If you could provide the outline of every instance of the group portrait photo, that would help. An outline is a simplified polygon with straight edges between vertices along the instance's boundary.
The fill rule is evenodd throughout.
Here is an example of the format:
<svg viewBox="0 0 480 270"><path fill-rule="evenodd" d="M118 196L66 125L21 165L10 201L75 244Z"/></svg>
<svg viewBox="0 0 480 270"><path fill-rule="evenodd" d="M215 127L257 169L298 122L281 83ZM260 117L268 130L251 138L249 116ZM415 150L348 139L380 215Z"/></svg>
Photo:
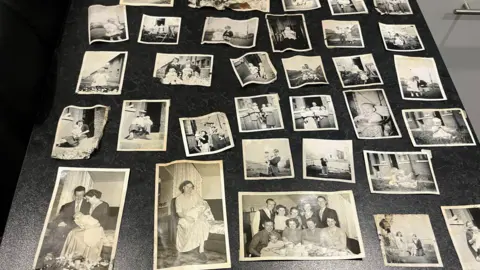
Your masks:
<svg viewBox="0 0 480 270"><path fill-rule="evenodd" d="M326 48L365 48L361 29L360 25L358 21L322 20L322 27Z"/></svg>
<svg viewBox="0 0 480 270"><path fill-rule="evenodd" d="M299 88L306 85L327 84L329 83L326 77L322 60L321 56L302 56L298 55L288 58L282 58L283 65L287 79L287 81L289 88L294 89Z"/></svg>
<svg viewBox="0 0 480 270"><path fill-rule="evenodd" d="M88 9L88 27L89 43L98 42L121 42L129 39L126 6L122 5L102 6L104 5L91 5Z"/></svg>
<svg viewBox="0 0 480 270"><path fill-rule="evenodd" d="M330 130L338 130L338 125L335 111L331 96L327 95L310 95L306 96L290 96L290 103L292 116L294 131Z"/></svg>
<svg viewBox="0 0 480 270"><path fill-rule="evenodd" d="M279 98L278 94L265 94L267 95L262 95L246 97L235 97L235 104L238 124L240 132L252 132L284 129L283 119L279 102Z"/></svg>
<svg viewBox="0 0 480 270"><path fill-rule="evenodd" d="M155 63L153 77L160 81L160 83L170 85L193 85L210 87L211 83L213 64L213 55L175 54L169 54L157 53Z"/></svg>

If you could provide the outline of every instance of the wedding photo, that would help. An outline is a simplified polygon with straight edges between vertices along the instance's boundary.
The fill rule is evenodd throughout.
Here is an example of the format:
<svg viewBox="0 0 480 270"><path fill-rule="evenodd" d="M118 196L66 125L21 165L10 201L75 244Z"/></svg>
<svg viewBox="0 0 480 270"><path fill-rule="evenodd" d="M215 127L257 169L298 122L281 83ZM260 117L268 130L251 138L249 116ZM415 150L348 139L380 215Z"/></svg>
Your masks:
<svg viewBox="0 0 480 270"><path fill-rule="evenodd" d="M301 11L317 9L321 7L319 0L282 0L282 3L284 11Z"/></svg>
<svg viewBox="0 0 480 270"><path fill-rule="evenodd" d="M163 17L151 16L143 14L142 19L141 26L139 32L138 39L138 43L149 44L174 45L178 44L180 35L181 23L181 17Z"/></svg>
<svg viewBox="0 0 480 270"><path fill-rule="evenodd" d="M424 46L416 27L414 24L387 24L379 23L380 32L382 36L386 50L391 51L404 52L424 51Z"/></svg>
<svg viewBox="0 0 480 270"><path fill-rule="evenodd" d="M128 27L126 10L126 6L122 5L105 6L101 5L93 5L88 8L88 25L89 44L96 42L107 42L109 43L125 41L129 39L128 32Z"/></svg>
<svg viewBox="0 0 480 270"><path fill-rule="evenodd" d="M223 164L221 160L211 161L180 160L162 164L156 164L155 195L154 258L154 270L167 269L176 269L189 270L230 268L231 266L224 185Z"/></svg>
<svg viewBox="0 0 480 270"><path fill-rule="evenodd" d="M272 48L273 52L284 52L290 50L300 52L309 51L312 49L308 32L303 14L292 14L278 15L266 14L266 19Z"/></svg>
<svg viewBox="0 0 480 270"><path fill-rule="evenodd" d="M255 17L247 20L235 20L224 17L207 17L205 21L201 44L227 44L233 47L240 48L250 48L255 47L259 19Z"/></svg>
<svg viewBox="0 0 480 270"><path fill-rule="evenodd" d="M293 178L295 177L294 170L294 166L290 149L289 139L285 138L277 138L273 139L246 139L242 140L243 156L244 176L245 180L268 180Z"/></svg>
<svg viewBox="0 0 480 270"><path fill-rule="evenodd" d="M206 0L188 0L188 6L192 8L196 8L211 7L215 8L218 10L224 10L227 8L236 11L255 11L255 10L267 13L270 12L270 0L226 0L222 1Z"/></svg>
<svg viewBox="0 0 480 270"><path fill-rule="evenodd" d="M306 85L327 84L329 83L326 77L322 60L321 56L304 56L298 55L288 58L282 58L283 67L287 78L287 82L290 89L294 89L299 88Z"/></svg>
<svg viewBox="0 0 480 270"><path fill-rule="evenodd" d="M35 257L33 269L37 270L52 269L84 269L107 270L113 269L120 227L128 183L130 169L86 168L59 167L54 188L44 223Z"/></svg>
<svg viewBox="0 0 480 270"><path fill-rule="evenodd" d="M328 2L332 15L342 15L363 14L368 14L368 10L365 4L364 0L328 0Z"/></svg>
<svg viewBox="0 0 480 270"><path fill-rule="evenodd" d="M334 57L332 58L343 88L361 87L366 86L378 85L382 85L383 81L379 72L372 54L364 54L362 55L349 56L341 57Z"/></svg>
<svg viewBox="0 0 480 270"><path fill-rule="evenodd" d="M322 26L325 44L327 48L365 48L364 44L361 30L360 25L358 21L350 21L328 20L322 20Z"/></svg>
<svg viewBox="0 0 480 270"><path fill-rule="evenodd" d="M247 97L235 97L235 105L238 125L240 132L253 132L275 130L284 128L283 120L279 102L279 98L278 94L268 94L264 95L260 95Z"/></svg>
<svg viewBox="0 0 480 270"><path fill-rule="evenodd" d="M245 54L238 58L234 59L230 59L230 61L236 76L240 83L242 87L243 87L249 84L268 84L274 82L277 78L277 72L275 68L271 62L269 56L267 52L251 52Z"/></svg>
<svg viewBox="0 0 480 270"><path fill-rule="evenodd" d="M239 261L288 260L337 260L360 259L365 257L363 244L353 192L349 190L331 192L311 191L269 192L238 192L239 216L240 250Z"/></svg>
<svg viewBox="0 0 480 270"><path fill-rule="evenodd" d="M333 130L338 130L338 125L335 111L332 100L330 95L310 95L306 96L290 96L290 102L292 118L294 131L310 131Z"/></svg>
<svg viewBox="0 0 480 270"><path fill-rule="evenodd" d="M174 5L174 0L120 0L120 4L122 5L139 6L148 6L167 7L173 7Z"/></svg>
<svg viewBox="0 0 480 270"><path fill-rule="evenodd" d="M409 0L373 0L374 5L376 10L381 14L384 15L409 15L413 14L412 10L409 3Z"/></svg>
<svg viewBox="0 0 480 270"><path fill-rule="evenodd" d="M161 84L174 85L193 85L210 87L211 83L213 64L213 55L193 54L169 54L157 53L155 63L153 77L159 80Z"/></svg>

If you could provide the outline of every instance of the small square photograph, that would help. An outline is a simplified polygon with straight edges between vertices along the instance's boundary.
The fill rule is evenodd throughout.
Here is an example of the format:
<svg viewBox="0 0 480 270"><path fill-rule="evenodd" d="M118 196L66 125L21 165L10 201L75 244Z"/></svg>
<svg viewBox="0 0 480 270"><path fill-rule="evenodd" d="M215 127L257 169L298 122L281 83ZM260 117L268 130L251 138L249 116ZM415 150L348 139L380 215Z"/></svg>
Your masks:
<svg viewBox="0 0 480 270"><path fill-rule="evenodd" d="M103 131L106 124L110 108L102 105L97 105L92 107L87 107L67 106L63 111L58 122L56 133L52 150L51 157L57 159L69 160L88 159L95 150L99 147L99 143L103 135Z"/></svg>
<svg viewBox="0 0 480 270"><path fill-rule="evenodd" d="M403 99L408 100L438 101L447 99L443 87L434 58L409 57L398 55L394 55L394 58L397 75L402 96Z"/></svg>
<svg viewBox="0 0 480 270"><path fill-rule="evenodd" d="M338 127L336 115L332 100L330 95L310 95L306 96L290 96L290 103L292 116L294 131L311 131L334 130L338 130Z"/></svg>
<svg viewBox="0 0 480 270"><path fill-rule="evenodd" d="M123 87L123 81L127 59L128 52L90 51L86 51L83 58L82 66L77 84L76 91L77 94L87 95L91 94L110 95L120 95Z"/></svg>
<svg viewBox="0 0 480 270"><path fill-rule="evenodd" d="M122 5L107 6L99 5L93 5L88 7L88 20L89 28L88 26L89 44L96 42L107 42L109 43L125 41L129 39L127 18L126 11L126 6Z"/></svg>
<svg viewBox="0 0 480 270"><path fill-rule="evenodd" d="M438 188L431 161L431 152L428 150L423 150L419 152L396 152L374 151L364 150L364 157L370 189L371 193L394 194L440 194Z"/></svg>
<svg viewBox="0 0 480 270"><path fill-rule="evenodd" d="M287 82L290 89L294 89L299 88L306 85L327 84L329 83L326 77L322 60L321 56L304 56L298 55L288 58L282 58L283 67L287 78Z"/></svg>
<svg viewBox="0 0 480 270"><path fill-rule="evenodd" d="M364 54L360 55L341 57L336 57L332 58L333 61L342 85L345 88L359 87L377 85L382 85L383 81L379 72L372 54Z"/></svg>
<svg viewBox="0 0 480 270"><path fill-rule="evenodd" d="M456 108L450 108L448 109L416 109L402 110L403 117L413 146L418 147L442 147L465 146L474 146L476 143L470 127L467 121L466 113L462 109Z"/></svg>
<svg viewBox="0 0 480 270"><path fill-rule="evenodd" d="M266 139L242 140L243 154L244 174L245 180L267 180L293 178L295 177L293 163L290 148L289 139L285 138L277 138L275 139Z"/></svg>
<svg viewBox="0 0 480 270"><path fill-rule="evenodd" d="M218 10L224 10L227 8L231 9L235 11L253 11L255 10L263 12L270 12L270 0L227 0L223 1L205 0L188 0L188 6L192 8L212 7Z"/></svg>
<svg viewBox="0 0 480 270"><path fill-rule="evenodd" d="M247 97L235 97L235 105L239 130L241 132L254 132L284 129L283 119L280 107L278 94L268 94L264 95L260 95Z"/></svg>
<svg viewBox="0 0 480 270"><path fill-rule="evenodd" d="M410 8L409 0L373 0L373 1L375 8L380 14L385 15L408 15L413 14L411 7Z"/></svg>
<svg viewBox="0 0 480 270"><path fill-rule="evenodd" d="M179 39L180 35L181 23L181 17L163 17L151 16L143 14L141 26L139 32L138 39L138 43L149 44L174 45L178 44Z"/></svg>
<svg viewBox="0 0 480 270"><path fill-rule="evenodd" d="M319 0L282 0L282 3L284 11L288 12L289 11L300 11L317 9L321 7Z"/></svg>
<svg viewBox="0 0 480 270"><path fill-rule="evenodd" d="M328 20L322 20L322 26L325 43L327 48L365 48L363 39L360 25L358 21L350 21Z"/></svg>
<svg viewBox="0 0 480 270"><path fill-rule="evenodd" d="M266 14L266 19L270 37L271 44L273 52L284 52L290 50L300 52L309 51L312 49L308 32L303 14L292 14L278 15Z"/></svg>
<svg viewBox="0 0 480 270"><path fill-rule="evenodd" d="M122 5L139 6L148 6L167 7L173 7L174 5L174 0L120 0L120 4Z"/></svg>
<svg viewBox="0 0 480 270"><path fill-rule="evenodd" d="M402 138L401 134L394 116L392 112L387 98L383 89L367 89L363 90L348 90L343 92L356 134L359 139L379 139Z"/></svg>
<svg viewBox="0 0 480 270"><path fill-rule="evenodd" d="M157 53L155 63L153 77L159 80L161 84L174 85L193 85L210 87L211 83L213 64L213 55L193 54L169 54Z"/></svg>
<svg viewBox="0 0 480 270"><path fill-rule="evenodd" d="M385 47L387 51L405 52L424 51L424 46L417 30L416 26L413 24L385 24L379 23L380 30Z"/></svg>
<svg viewBox="0 0 480 270"><path fill-rule="evenodd" d="M342 15L363 14L368 14L368 10L365 4L364 0L328 0L328 2L332 15Z"/></svg>
<svg viewBox="0 0 480 270"><path fill-rule="evenodd" d="M206 17L201 44L227 44L233 47L240 48L251 48L255 47L259 18L251 18L247 20L234 20L229 18L219 17Z"/></svg>
<svg viewBox="0 0 480 270"><path fill-rule="evenodd" d="M232 66L237 78L242 86L243 87L249 84L268 84L274 82L277 78L277 72L275 68L271 62L269 56L267 52L251 52L247 53L240 57L235 59L230 59Z"/></svg>
<svg viewBox="0 0 480 270"><path fill-rule="evenodd" d="M215 154L234 147L234 143L228 119L225 113L215 112L203 116L186 118L181 118L179 119L186 156L189 157Z"/></svg>
<svg viewBox="0 0 480 270"><path fill-rule="evenodd" d="M430 221L429 216L424 214L375 214L374 218L378 234L380 240L380 244L385 265L395 267L443 267L436 239Z"/></svg>

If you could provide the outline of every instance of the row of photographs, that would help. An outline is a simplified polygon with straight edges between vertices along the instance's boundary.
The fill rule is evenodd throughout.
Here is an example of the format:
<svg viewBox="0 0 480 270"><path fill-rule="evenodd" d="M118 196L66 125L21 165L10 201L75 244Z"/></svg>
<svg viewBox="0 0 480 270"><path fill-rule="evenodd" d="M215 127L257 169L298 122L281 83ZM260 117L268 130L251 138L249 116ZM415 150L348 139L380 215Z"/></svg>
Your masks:
<svg viewBox="0 0 480 270"><path fill-rule="evenodd" d="M333 260L366 258L353 192L349 190L330 192L316 191L260 192L238 192L239 240L239 261L276 260ZM231 267L229 238L224 186L223 161L205 161L181 160L156 165L154 223L154 269L214 269ZM113 269L130 170L126 169L108 169L60 167L35 257L34 269ZM373 215L385 265L411 267L442 267L443 264L428 214L399 214L387 213ZM464 205L460 206L443 206L442 211L449 232L463 269L478 269L480 249L480 205Z"/></svg>

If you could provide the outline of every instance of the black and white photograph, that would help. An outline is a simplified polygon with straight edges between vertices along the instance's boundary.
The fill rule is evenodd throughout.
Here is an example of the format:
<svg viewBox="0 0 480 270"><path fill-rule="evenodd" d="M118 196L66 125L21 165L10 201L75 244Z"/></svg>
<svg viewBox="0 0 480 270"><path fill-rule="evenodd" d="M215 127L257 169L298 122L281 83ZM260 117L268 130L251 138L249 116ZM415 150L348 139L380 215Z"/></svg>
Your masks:
<svg viewBox="0 0 480 270"><path fill-rule="evenodd" d="M236 11L246 12L247 11L253 11L270 12L270 0L227 0L223 1L207 0L188 0L188 6L192 8L196 8L211 7L215 8L218 10L224 10L227 8Z"/></svg>
<svg viewBox="0 0 480 270"><path fill-rule="evenodd" d="M442 261L435 236L431 225L429 216L424 214L376 214L374 217L383 257L385 266L398 267L443 267Z"/></svg>
<svg viewBox="0 0 480 270"><path fill-rule="evenodd" d="M401 52L409 52L422 51L424 50L424 46L416 27L414 24L387 24L379 23L379 27L386 50L390 51Z"/></svg>
<svg viewBox="0 0 480 270"><path fill-rule="evenodd" d="M431 151L425 150L414 152L398 152L378 151L364 150L364 154L365 164L371 193L390 194L440 194L438 188L434 172L431 161L432 158Z"/></svg>
<svg viewBox="0 0 480 270"><path fill-rule="evenodd" d="M118 137L117 151L166 151L167 147L168 127L170 100L124 100L123 107Z"/></svg>
<svg viewBox="0 0 480 270"><path fill-rule="evenodd" d="M437 68L436 63L434 58L410 57L398 55L394 55L395 66L402 98L406 100L438 101L447 99L443 87Z"/></svg>
<svg viewBox="0 0 480 270"><path fill-rule="evenodd" d="M226 44L238 48L251 48L255 47L259 20L257 17L246 20L236 20L224 17L206 17L201 44Z"/></svg>
<svg viewBox="0 0 480 270"><path fill-rule="evenodd" d="M267 52L249 52L236 59L230 59L231 64L236 76L240 83L242 87L243 87L249 84L268 84L274 82L277 78L277 72L275 68L271 62L269 56Z"/></svg>
<svg viewBox="0 0 480 270"><path fill-rule="evenodd" d="M147 6L166 7L173 7L174 5L174 0L120 0L120 4L124 5L137 6Z"/></svg>
<svg viewBox="0 0 480 270"><path fill-rule="evenodd" d="M359 259L364 258L365 254L353 192L348 190L330 192L314 191L266 192L238 192L239 214L240 252L239 261L288 260L336 260Z"/></svg>
<svg viewBox="0 0 480 270"><path fill-rule="evenodd" d="M261 95L245 97L235 97L235 105L238 125L240 132L251 132L266 131L284 129L283 119L279 102L279 98L278 94L264 94L266 95Z"/></svg>
<svg viewBox="0 0 480 270"><path fill-rule="evenodd" d="M64 108L57 124L57 128L52 150L51 157L57 159L69 160L88 159L99 146L104 130L107 121L110 108L102 105L98 105L90 107L86 107L68 106Z"/></svg>
<svg viewBox="0 0 480 270"><path fill-rule="evenodd" d="M301 11L317 9L321 7L320 1L318 0L282 0L282 3L284 11L288 12L289 11Z"/></svg>
<svg viewBox="0 0 480 270"><path fill-rule="evenodd" d="M349 113L358 139L381 139L402 138L401 134L394 116L391 110L390 105L383 89L366 89L362 90L348 90L343 92Z"/></svg>
<svg viewBox="0 0 480 270"><path fill-rule="evenodd" d="M409 3L409 0L373 0L374 5L376 10L381 14L384 15L409 15L413 14L412 10Z"/></svg>
<svg viewBox="0 0 480 270"><path fill-rule="evenodd" d="M89 43L98 42L109 42L109 43L125 41L129 39L127 18L126 11L126 6L122 5L105 6L101 5L93 5L88 7L88 27Z"/></svg>
<svg viewBox="0 0 480 270"><path fill-rule="evenodd" d="M368 10L365 4L364 0L328 0L328 2L332 15L343 15L364 14L368 14Z"/></svg>
<svg viewBox="0 0 480 270"><path fill-rule="evenodd" d="M244 175L245 180L267 180L295 178L294 167L290 148L289 139L285 138L277 138L273 139L248 139L242 140L243 155Z"/></svg>
<svg viewBox="0 0 480 270"><path fill-rule="evenodd" d="M169 54L157 53L155 63L153 77L159 80L161 84L174 85L193 85L209 87L211 85L213 64L213 55L195 54Z"/></svg>
<svg viewBox="0 0 480 270"><path fill-rule="evenodd" d="M178 269L187 270L210 269L230 268L231 266L224 185L223 164L221 160L211 161L180 160L164 164L156 164L155 195L155 209L154 248L154 270L167 269Z"/></svg>
<svg viewBox="0 0 480 270"><path fill-rule="evenodd" d="M298 55L288 58L282 58L283 67L287 78L287 82L290 89L296 89L307 85L328 84L321 56L306 56Z"/></svg>
<svg viewBox="0 0 480 270"><path fill-rule="evenodd" d="M179 119L185 152L187 157L215 154L234 147L234 143L228 119L225 113L219 112L215 112L206 115L197 117L181 118Z"/></svg>
<svg viewBox="0 0 480 270"><path fill-rule="evenodd" d="M328 20L322 20L322 26L325 43L327 48L365 48L364 43L360 25L358 21L350 21Z"/></svg>
<svg viewBox="0 0 480 270"><path fill-rule="evenodd" d="M128 182L130 169L84 168L59 167L54 188L47 212L36 253L33 269L39 270L48 269L82 269L109 270L113 269ZM42 199L38 206L41 210L44 204Z"/></svg>
<svg viewBox="0 0 480 270"><path fill-rule="evenodd" d="M292 117L294 131L311 131L334 130L338 130L338 125L335 111L331 96L329 95L309 95L305 96L290 96L290 102Z"/></svg>
<svg viewBox="0 0 480 270"><path fill-rule="evenodd" d="M128 52L96 51L86 51L83 58L82 66L77 84L76 91L77 94L87 95L91 94L110 95L120 95L122 90L125 70L127 60Z"/></svg>
<svg viewBox="0 0 480 270"><path fill-rule="evenodd" d="M442 147L465 146L474 146L476 143L472 132L467 120L466 112L459 108L450 108L446 109L414 109L402 110L403 117L413 146L418 147Z"/></svg>
<svg viewBox="0 0 480 270"><path fill-rule="evenodd" d="M149 44L172 45L177 45L179 41L180 36L181 22L181 17L165 17L151 16L144 14L143 15L138 37L138 43Z"/></svg>
<svg viewBox="0 0 480 270"><path fill-rule="evenodd" d="M300 52L309 51L312 49L308 32L304 16L303 14L288 14L280 15L266 14L266 20L273 52L284 52L290 50Z"/></svg>
<svg viewBox="0 0 480 270"><path fill-rule="evenodd" d="M333 61L342 85L345 88L360 87L376 85L383 85L383 81L372 54L364 54L362 55L349 56L339 57L333 57L332 59Z"/></svg>

